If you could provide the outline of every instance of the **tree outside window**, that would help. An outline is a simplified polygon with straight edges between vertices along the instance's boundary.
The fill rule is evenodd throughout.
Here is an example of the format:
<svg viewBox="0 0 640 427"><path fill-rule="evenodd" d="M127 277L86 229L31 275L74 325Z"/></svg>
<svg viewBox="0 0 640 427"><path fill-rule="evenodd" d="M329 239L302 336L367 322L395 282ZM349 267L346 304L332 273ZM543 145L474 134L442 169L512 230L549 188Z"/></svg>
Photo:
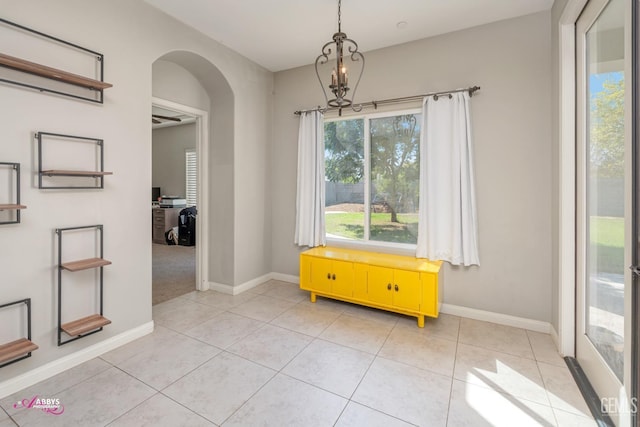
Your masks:
<svg viewBox="0 0 640 427"><path fill-rule="evenodd" d="M413 244L417 241L418 215L419 171L420 114L408 113L399 115L377 116L354 119L327 121L325 125L326 223L327 236L346 239Z"/></svg>

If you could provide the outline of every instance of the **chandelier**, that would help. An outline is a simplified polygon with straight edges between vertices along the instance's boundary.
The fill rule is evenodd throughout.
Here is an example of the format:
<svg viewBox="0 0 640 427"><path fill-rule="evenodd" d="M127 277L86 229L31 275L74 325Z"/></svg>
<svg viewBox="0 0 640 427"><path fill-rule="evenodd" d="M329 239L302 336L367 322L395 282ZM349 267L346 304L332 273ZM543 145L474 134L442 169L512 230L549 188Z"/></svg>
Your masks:
<svg viewBox="0 0 640 427"><path fill-rule="evenodd" d="M338 31L333 34L332 40L324 45L322 49L322 53L316 58L315 65L316 73L325 97L327 108L337 108L340 116L342 113L342 109L346 107L350 107L357 112L362 110L362 106L353 106L353 100L364 69L364 57L362 53L358 51L358 46L356 42L348 38L346 34L341 31L341 0L338 0ZM335 50L335 66L332 71L331 76L331 82L328 86L333 98L330 99L320 76L319 66L328 63L330 59L329 57ZM353 89L351 97L347 96L350 89L348 85L349 81L347 68L345 63L345 59L350 60L351 63L361 61L362 63L358 77ZM344 56L346 49L347 57Z"/></svg>

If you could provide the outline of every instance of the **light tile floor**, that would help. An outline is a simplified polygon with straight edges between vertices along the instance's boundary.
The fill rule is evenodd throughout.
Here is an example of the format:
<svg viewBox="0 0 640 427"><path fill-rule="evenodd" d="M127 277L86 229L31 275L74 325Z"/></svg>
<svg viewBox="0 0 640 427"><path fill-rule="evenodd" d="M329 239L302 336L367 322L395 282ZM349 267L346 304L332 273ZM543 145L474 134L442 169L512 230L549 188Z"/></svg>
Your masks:
<svg viewBox="0 0 640 427"><path fill-rule="evenodd" d="M548 335L444 314L437 319L427 319L424 330L417 327L415 319L321 298L314 305L308 301L308 294L289 282L270 281L240 295L231 296L213 292L195 292L153 307L156 332L1 400L0 426L216 426L465 426L596 426L571 376ZM52 415L39 410L13 408L14 402L37 395L58 398L65 409L62 415Z"/></svg>

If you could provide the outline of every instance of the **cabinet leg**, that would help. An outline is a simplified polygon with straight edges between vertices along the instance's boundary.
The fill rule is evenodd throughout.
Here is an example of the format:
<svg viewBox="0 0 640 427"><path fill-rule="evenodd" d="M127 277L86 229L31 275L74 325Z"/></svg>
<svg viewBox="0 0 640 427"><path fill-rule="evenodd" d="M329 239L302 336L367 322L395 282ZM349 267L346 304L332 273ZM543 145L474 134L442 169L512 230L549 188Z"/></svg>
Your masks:
<svg viewBox="0 0 640 427"><path fill-rule="evenodd" d="M423 328L424 328L425 323L425 319L424 315L420 315L422 316L417 316L418 327Z"/></svg>
<svg viewBox="0 0 640 427"><path fill-rule="evenodd" d="M313 292L311 292L310 295L310 301L313 303L315 303L317 298L316 294Z"/></svg>

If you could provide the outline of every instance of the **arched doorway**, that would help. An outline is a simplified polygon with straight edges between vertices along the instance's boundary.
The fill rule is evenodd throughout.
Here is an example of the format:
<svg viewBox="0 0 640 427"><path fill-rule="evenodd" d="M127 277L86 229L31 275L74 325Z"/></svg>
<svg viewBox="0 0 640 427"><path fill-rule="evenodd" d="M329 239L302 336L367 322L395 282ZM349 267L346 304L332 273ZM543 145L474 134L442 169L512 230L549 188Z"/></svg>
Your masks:
<svg viewBox="0 0 640 427"><path fill-rule="evenodd" d="M152 79L152 105L191 115L196 118L197 183L198 216L196 232L196 255L197 259L196 286L197 290L208 290L210 283L233 284L233 245L233 202L234 198L233 173L234 96L229 83L218 68L202 56L187 51L174 51L158 58L153 64Z"/></svg>
<svg viewBox="0 0 640 427"><path fill-rule="evenodd" d="M163 99L154 97L152 103L153 134L152 139L152 186L158 194L183 197L186 204L179 207L161 207L162 203L155 203L152 212L153 267L152 282L152 306L196 290L208 290L208 281L202 279L208 277L206 264L209 242L205 237L207 233L207 210L202 208L193 223L187 223L187 217L178 215L186 207L198 209L199 205L206 205L208 188L208 169L202 160L207 158L209 112ZM165 239L165 232L170 226L172 230L193 232L195 227L195 240L189 236L180 236L180 242L177 234L170 235L174 239ZM191 194L192 186L195 186L195 194ZM185 224L180 224L180 218L185 219ZM195 183L190 179L195 174ZM202 226L192 226L201 222ZM167 225L166 218L171 218Z"/></svg>

